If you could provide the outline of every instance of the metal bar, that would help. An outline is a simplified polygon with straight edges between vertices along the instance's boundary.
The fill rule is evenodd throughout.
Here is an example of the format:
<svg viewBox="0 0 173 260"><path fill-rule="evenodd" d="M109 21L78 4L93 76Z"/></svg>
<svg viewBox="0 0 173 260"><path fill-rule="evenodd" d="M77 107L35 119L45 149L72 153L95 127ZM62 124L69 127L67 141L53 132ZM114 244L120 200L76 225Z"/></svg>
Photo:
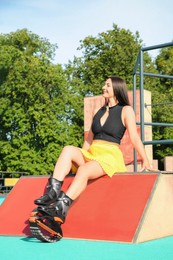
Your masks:
<svg viewBox="0 0 173 260"><path fill-rule="evenodd" d="M144 141L145 146L146 145L149 145L154 144L152 145L161 144L173 144L173 140L171 139L167 140L158 140L148 141Z"/></svg>
<svg viewBox="0 0 173 260"><path fill-rule="evenodd" d="M144 80L143 73L143 52L141 49L140 56L140 115L141 131L141 139L143 143L144 140L144 89L143 84Z"/></svg>
<svg viewBox="0 0 173 260"><path fill-rule="evenodd" d="M136 75L137 74L133 75L133 107L135 114L136 112ZM134 162L134 172L137 172L137 153L135 149L133 150Z"/></svg>
<svg viewBox="0 0 173 260"><path fill-rule="evenodd" d="M173 102L161 102L163 103L151 104L145 104L145 107L150 106L157 106L164 105L173 104Z"/></svg>
<svg viewBox="0 0 173 260"><path fill-rule="evenodd" d="M135 149L134 150L134 154L133 152L134 158L134 172L137 172L137 153Z"/></svg>
<svg viewBox="0 0 173 260"><path fill-rule="evenodd" d="M140 57L140 51L139 51L136 62L133 72L133 75L136 74L137 69L139 65Z"/></svg>
<svg viewBox="0 0 173 260"><path fill-rule="evenodd" d="M167 123L153 122L154 123L150 122L152 123L148 122L144 122L144 125L155 126L162 126L173 127L173 123ZM136 122L137 125L141 125L141 123L140 122Z"/></svg>
<svg viewBox="0 0 173 260"><path fill-rule="evenodd" d="M169 47L173 46L173 42L169 42L169 43L162 44L153 46L146 47L142 47L141 49L142 51L146 51L158 49L162 48Z"/></svg>
<svg viewBox="0 0 173 260"><path fill-rule="evenodd" d="M133 107L135 114L136 112L136 75L133 75Z"/></svg>
<svg viewBox="0 0 173 260"><path fill-rule="evenodd" d="M164 78L173 79L173 76L158 74L144 72L143 74L144 76L155 77ZM136 74L140 75L140 73L141 72L137 71Z"/></svg>
<svg viewBox="0 0 173 260"><path fill-rule="evenodd" d="M167 123L161 123L155 122L157 123L152 123L144 122L144 80L144 76L155 77L171 79L173 79L173 76L157 74L149 73L144 72L143 65L143 52L157 49L166 47L170 47L173 46L173 41L168 43L152 46L146 47L142 47L139 52L137 58L135 66L133 72L133 90L135 93L133 93L133 103L134 111L136 111L136 75L140 75L140 122L135 123L141 125L141 141L142 141L144 145L155 144L172 144L173 140L160 140L148 141L144 141L145 136L144 135L144 125L159 126L173 126L173 124ZM137 157L135 149L134 152L134 171L137 171ZM136 70L140 64L140 72ZM147 107L146 103L145 107Z"/></svg>

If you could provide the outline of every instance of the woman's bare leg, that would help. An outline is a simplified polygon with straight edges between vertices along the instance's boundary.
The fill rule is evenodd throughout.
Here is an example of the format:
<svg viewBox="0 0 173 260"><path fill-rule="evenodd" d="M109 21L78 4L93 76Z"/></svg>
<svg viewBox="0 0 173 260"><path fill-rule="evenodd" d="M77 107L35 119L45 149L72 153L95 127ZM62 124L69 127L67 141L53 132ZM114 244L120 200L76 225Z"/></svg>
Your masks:
<svg viewBox="0 0 173 260"><path fill-rule="evenodd" d="M86 163L79 166L79 167L75 177L73 181L68 189L66 193L62 192L61 192L59 197L55 203L46 207L42 206L38 208L40 212L53 217L58 217L64 223L68 211L73 201L74 200L83 192L87 185L88 181L89 180L98 178L104 175L105 175L105 173L97 161L91 161Z"/></svg>
<svg viewBox="0 0 173 260"><path fill-rule="evenodd" d="M45 194L43 195L39 198L33 201L37 205L48 205L56 201L59 196L61 191L61 187L63 183L65 176L69 173L72 166L72 162L79 166L85 163L84 157L79 149L79 148L72 146L68 146L64 147L58 159L54 169L53 178L49 178L48 183Z"/></svg>
<svg viewBox="0 0 173 260"><path fill-rule="evenodd" d="M85 160L81 152L78 147L72 146L65 146L62 151L56 163L53 174L53 178L60 180L58 181L63 181L65 177L70 171L72 166L72 162L76 163L79 166L83 165L85 162Z"/></svg>
<svg viewBox="0 0 173 260"><path fill-rule="evenodd" d="M74 179L66 193L66 195L70 197L73 200L75 200L85 189L89 180L98 178L104 175L105 175L105 173L99 163L95 161L91 161L84 164L79 167Z"/></svg>

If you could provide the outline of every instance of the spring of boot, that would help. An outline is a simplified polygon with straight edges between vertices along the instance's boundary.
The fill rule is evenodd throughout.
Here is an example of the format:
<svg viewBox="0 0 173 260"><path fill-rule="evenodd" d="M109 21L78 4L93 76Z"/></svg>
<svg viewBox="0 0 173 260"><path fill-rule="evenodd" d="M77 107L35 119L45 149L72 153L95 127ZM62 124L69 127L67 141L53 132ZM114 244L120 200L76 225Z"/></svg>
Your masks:
<svg viewBox="0 0 173 260"><path fill-rule="evenodd" d="M61 227L61 223L56 222L54 219L47 216L42 216L36 211L38 210L34 210L31 214L31 216L29 220L30 228L30 230L33 236L39 240L43 242L50 242L50 243L59 241L63 236L63 233Z"/></svg>

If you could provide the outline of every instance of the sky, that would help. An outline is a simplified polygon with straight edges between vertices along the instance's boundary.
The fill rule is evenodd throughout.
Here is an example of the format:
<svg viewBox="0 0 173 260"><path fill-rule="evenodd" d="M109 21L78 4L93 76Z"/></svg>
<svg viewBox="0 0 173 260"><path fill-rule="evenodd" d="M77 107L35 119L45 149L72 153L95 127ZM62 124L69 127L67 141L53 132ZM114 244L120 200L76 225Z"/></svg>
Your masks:
<svg viewBox="0 0 173 260"><path fill-rule="evenodd" d="M82 53L76 49L80 46L80 41L89 36L97 37L99 33L105 32L112 29L114 23L120 28L124 28L134 33L138 31L144 46L148 47L173 41L173 0L86 0L0 0L0 34L6 34L25 28L41 37L48 39L50 43L58 45L54 62L61 64L67 64L69 60L73 60L74 55L75 56L79 57ZM149 54L154 57L157 53L153 51Z"/></svg>

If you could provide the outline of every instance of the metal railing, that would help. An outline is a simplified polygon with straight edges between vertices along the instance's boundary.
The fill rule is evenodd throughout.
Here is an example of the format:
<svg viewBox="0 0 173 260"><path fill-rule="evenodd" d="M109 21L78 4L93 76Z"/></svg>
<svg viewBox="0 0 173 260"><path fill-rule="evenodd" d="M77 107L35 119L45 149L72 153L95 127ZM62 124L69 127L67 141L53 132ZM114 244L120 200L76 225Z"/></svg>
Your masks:
<svg viewBox="0 0 173 260"><path fill-rule="evenodd" d="M135 113L136 111L136 76L139 75L140 79L140 83L139 87L140 93L140 122L136 122L140 127L141 139L144 145L166 144L173 144L173 140L172 139L168 140L157 140L145 141L145 134L144 129L145 125L156 126L164 126L173 127L173 124L169 123L158 123L160 122L152 123L144 122L144 109L146 106L146 104L144 104L144 76L153 77L165 78L169 79L173 79L173 76L168 75L156 74L152 73L144 72L144 52L173 46L173 42L169 42L169 43L162 44L148 47L141 47L139 51L134 69L133 74L133 106ZM135 149L134 151L134 170L136 173L137 169L137 155ZM138 68L139 66L139 70L138 72Z"/></svg>
<svg viewBox="0 0 173 260"><path fill-rule="evenodd" d="M6 180L8 179L13 180L17 180L22 176L27 176L30 174L27 172L12 172L0 171L0 196L1 194L5 194L9 193L9 191L15 186L12 184L6 184Z"/></svg>

